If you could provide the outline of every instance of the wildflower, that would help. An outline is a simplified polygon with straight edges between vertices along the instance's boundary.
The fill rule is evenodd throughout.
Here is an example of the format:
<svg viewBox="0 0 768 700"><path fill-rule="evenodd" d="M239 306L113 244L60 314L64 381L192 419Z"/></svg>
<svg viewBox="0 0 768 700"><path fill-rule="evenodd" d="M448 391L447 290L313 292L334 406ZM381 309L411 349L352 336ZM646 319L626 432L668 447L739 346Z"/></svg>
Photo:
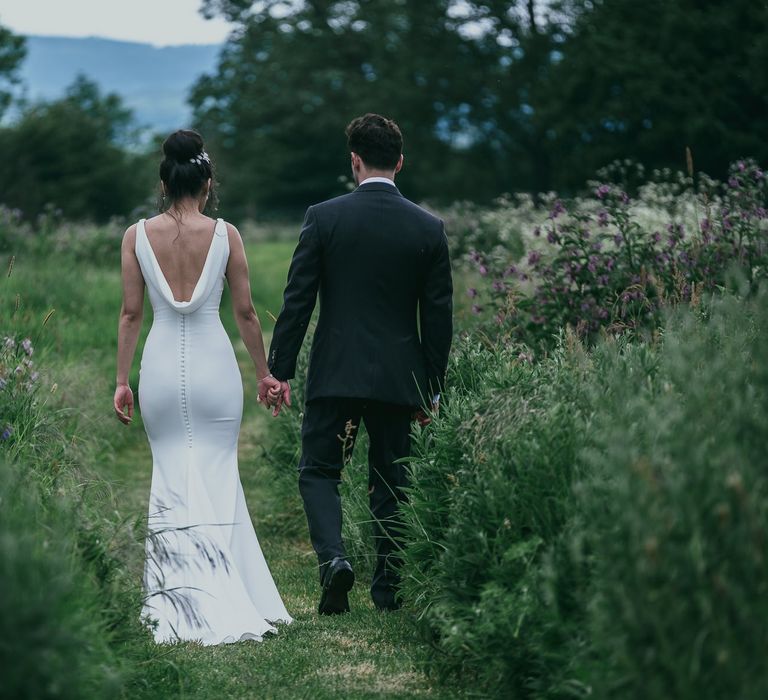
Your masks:
<svg viewBox="0 0 768 700"><path fill-rule="evenodd" d="M519 279L522 281L527 281L529 278L527 274L525 273L520 273L519 275Z"/></svg>
<svg viewBox="0 0 768 700"><path fill-rule="evenodd" d="M753 178L756 180L760 180L764 178L765 176L764 172L758 168L756 168L753 172Z"/></svg>
<svg viewBox="0 0 768 700"><path fill-rule="evenodd" d="M6 336L4 340L4 344L6 348L10 349L14 349L16 346L16 342L13 338Z"/></svg>
<svg viewBox="0 0 768 700"><path fill-rule="evenodd" d="M505 277L509 277L515 274L516 270L515 266L510 266L504 271L503 276Z"/></svg>
<svg viewBox="0 0 768 700"><path fill-rule="evenodd" d="M594 251L601 251L603 246L602 242L600 241L595 241L591 246Z"/></svg>
<svg viewBox="0 0 768 700"><path fill-rule="evenodd" d="M481 264L478 269L479 272L481 276L485 276L488 274L488 270L486 266Z"/></svg>
<svg viewBox="0 0 768 700"><path fill-rule="evenodd" d="M539 237L540 237L541 233L541 228L540 226L536 226L533 231L534 236Z"/></svg>
<svg viewBox="0 0 768 700"><path fill-rule="evenodd" d="M471 298L476 298L478 295L477 289L473 288L469 288L467 291L468 296Z"/></svg>
<svg viewBox="0 0 768 700"><path fill-rule="evenodd" d="M557 243L559 239L554 229L554 228L549 231L547 235L547 239L548 243L553 244Z"/></svg>
<svg viewBox="0 0 768 700"><path fill-rule="evenodd" d="M652 240L654 244L658 244L661 240L661 233L657 231L655 231L652 235Z"/></svg>
<svg viewBox="0 0 768 700"><path fill-rule="evenodd" d="M624 241L624 239L622 235L617 233L614 237L614 242L616 246L620 246Z"/></svg>
<svg viewBox="0 0 768 700"><path fill-rule="evenodd" d="M621 200L624 205L625 205L629 204L630 200L629 196L626 192L622 192L621 195Z"/></svg>
<svg viewBox="0 0 768 700"><path fill-rule="evenodd" d="M6 425L2 432L0 435L0 440L6 441L10 438L13 433L13 429L11 425Z"/></svg>
<svg viewBox="0 0 768 700"><path fill-rule="evenodd" d="M479 263L482 261L482 257L477 251L473 250L471 250L469 256L471 261L475 263Z"/></svg>
<svg viewBox="0 0 768 700"><path fill-rule="evenodd" d="M738 161L737 166L740 172L744 172L746 168L746 165L744 161Z"/></svg>
<svg viewBox="0 0 768 700"><path fill-rule="evenodd" d="M599 287L603 287L608 286L610 279L608 275L600 275L597 279L597 283Z"/></svg>
<svg viewBox="0 0 768 700"><path fill-rule="evenodd" d="M590 255L587 267L590 273L595 273L599 263L599 257L594 255Z"/></svg>
<svg viewBox="0 0 768 700"><path fill-rule="evenodd" d="M598 307L595 312L598 318L604 320L608 318L609 314L608 310L602 307Z"/></svg>
<svg viewBox="0 0 768 700"><path fill-rule="evenodd" d="M531 266L535 266L539 261L541 257L540 253L537 251L531 251L528 257L528 264Z"/></svg>
<svg viewBox="0 0 768 700"><path fill-rule="evenodd" d="M492 285L492 289L497 292L503 292L506 290L506 286L504 282L500 280L496 280L495 279Z"/></svg>
<svg viewBox="0 0 768 700"><path fill-rule="evenodd" d="M608 226L609 221L608 212L605 210L601 210L598 214L598 224L602 227Z"/></svg>
<svg viewBox="0 0 768 700"><path fill-rule="evenodd" d="M741 185L742 184L740 180L739 179L735 177L731 177L728 181L728 185L733 189L738 189Z"/></svg>
<svg viewBox="0 0 768 700"><path fill-rule="evenodd" d="M561 200L556 200L550 213L549 218L553 220L557 218L560 214L565 213L566 210Z"/></svg>
<svg viewBox="0 0 768 700"><path fill-rule="evenodd" d="M604 184L598 187L595 191L596 197L601 200L605 198L609 193L610 195L611 190L610 185Z"/></svg>
<svg viewBox="0 0 768 700"><path fill-rule="evenodd" d="M475 304L472 307L472 313L476 315L478 315L481 313L482 309L479 305Z"/></svg>
<svg viewBox="0 0 768 700"><path fill-rule="evenodd" d="M34 371L30 376L30 381L33 382L33 383L37 381L39 377L39 373L36 371Z"/></svg>
<svg viewBox="0 0 768 700"><path fill-rule="evenodd" d="M23 350L28 356L32 356L34 349L31 341L29 338L25 338L21 344Z"/></svg>

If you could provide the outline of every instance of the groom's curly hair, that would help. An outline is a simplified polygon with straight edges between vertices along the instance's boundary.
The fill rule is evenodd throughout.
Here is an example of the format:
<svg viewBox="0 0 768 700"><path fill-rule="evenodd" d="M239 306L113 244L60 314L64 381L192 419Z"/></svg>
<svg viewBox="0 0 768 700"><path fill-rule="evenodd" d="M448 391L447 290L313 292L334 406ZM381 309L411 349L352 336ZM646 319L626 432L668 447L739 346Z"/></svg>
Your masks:
<svg viewBox="0 0 768 700"><path fill-rule="evenodd" d="M349 150L357 154L367 166L375 168L387 170L395 168L401 156L403 147L403 137L398 125L392 120L372 112L353 120L346 128L346 132Z"/></svg>

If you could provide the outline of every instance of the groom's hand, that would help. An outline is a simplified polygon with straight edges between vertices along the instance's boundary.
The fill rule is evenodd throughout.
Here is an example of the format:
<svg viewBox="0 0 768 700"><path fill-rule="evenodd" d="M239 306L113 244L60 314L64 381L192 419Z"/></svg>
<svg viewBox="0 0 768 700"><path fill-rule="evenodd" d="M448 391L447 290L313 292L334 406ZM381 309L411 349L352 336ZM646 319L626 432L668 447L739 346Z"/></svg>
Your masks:
<svg viewBox="0 0 768 700"><path fill-rule="evenodd" d="M291 391L289 383L286 381L282 381L280 385L281 392L273 411L274 418L278 416L284 403L287 407L291 407Z"/></svg>

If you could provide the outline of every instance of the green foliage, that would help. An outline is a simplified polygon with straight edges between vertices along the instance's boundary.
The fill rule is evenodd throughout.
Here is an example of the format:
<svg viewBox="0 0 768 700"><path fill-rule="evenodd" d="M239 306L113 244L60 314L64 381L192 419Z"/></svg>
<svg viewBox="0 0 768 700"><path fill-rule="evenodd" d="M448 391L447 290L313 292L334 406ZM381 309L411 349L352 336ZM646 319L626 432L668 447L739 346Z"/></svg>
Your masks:
<svg viewBox="0 0 768 700"><path fill-rule="evenodd" d="M496 212L486 237L488 249L471 250L466 257L481 276L478 285L469 289L475 313L485 317L487 327L538 348L550 347L560 328L571 326L581 337L593 340L603 333L651 334L660 326L665 308L681 303L697 303L702 294L731 287L728 280L735 267L751 282L764 278L768 272L768 178L753 160L739 160L731 166L727 185L699 175L696 188L692 173L674 193L675 206L663 206L658 200L662 188L650 184L639 187L640 197L634 201L620 185L596 183L593 195L567 204L556 198L548 213L538 211L540 224L530 227L527 260L503 240L531 209L509 204Z"/></svg>
<svg viewBox="0 0 768 700"><path fill-rule="evenodd" d="M75 700L81 698L114 698L122 686L122 670L100 612L101 601L93 582L85 571L71 536L77 517L68 503L62 507L55 499L42 502L35 483L26 472L30 466L4 463L0 473L0 587L4 593L0 597L0 666L3 670L0 698L11 700L58 698Z"/></svg>
<svg viewBox="0 0 768 700"><path fill-rule="evenodd" d="M429 664L436 671L473 677L481 691L492 697L537 698L595 697L604 698L763 698L768 682L762 661L768 648L764 619L766 568L763 534L768 527L764 450L768 434L768 376L763 358L768 328L766 289L749 301L730 296L672 316L658 345L609 340L588 353L573 337L562 338L556 351L533 366L525 349L483 348L470 338L458 347L451 364L452 382L440 417L416 441L404 568L407 600L417 612L434 651Z"/></svg>
<svg viewBox="0 0 768 700"><path fill-rule="evenodd" d="M18 82L18 72L20 65L26 54L25 41L24 37L16 35L6 27L0 25L0 117L2 117L12 100L12 89Z"/></svg>
<svg viewBox="0 0 768 700"><path fill-rule="evenodd" d="M768 296L765 289L748 305L730 297L715 306L707 323L690 314L679 318L667 331L653 371L638 362L614 361L594 390L598 413L593 427L594 441L583 457L590 477L579 486L585 549L593 574L590 633L595 654L603 660L602 673L593 677L598 697L645 698L763 698L768 692L768 676L761 660L768 650L768 632L763 622L768 611L768 567L764 535L768 529L768 483L765 470L768 439L768 369L764 357L768 341Z"/></svg>
<svg viewBox="0 0 768 700"><path fill-rule="evenodd" d="M114 94L102 95L95 84L81 76L69 87L64 97L55 101L37 104L25 109L17 121L0 129L0 145L5 161L0 177L0 188L3 203L9 207L20 210L26 219L32 219L49 208L60 211L68 219L104 221L115 215L126 215L149 197L154 178L147 157L129 151L124 148L134 140L130 112L123 107L120 98Z"/></svg>
<svg viewBox="0 0 768 700"><path fill-rule="evenodd" d="M410 503L405 511L408 537L404 563L405 597L416 610L435 649L431 662L438 673L472 674L493 696L522 697L579 697L581 685L570 664L581 638L580 625L584 612L571 601L582 587L579 568L553 568L574 513L570 487L578 473L578 457L590 408L585 399L589 369L577 348L569 351L562 347L546 361L531 365L524 349L487 350L470 338L455 348L440 418L416 440Z"/></svg>

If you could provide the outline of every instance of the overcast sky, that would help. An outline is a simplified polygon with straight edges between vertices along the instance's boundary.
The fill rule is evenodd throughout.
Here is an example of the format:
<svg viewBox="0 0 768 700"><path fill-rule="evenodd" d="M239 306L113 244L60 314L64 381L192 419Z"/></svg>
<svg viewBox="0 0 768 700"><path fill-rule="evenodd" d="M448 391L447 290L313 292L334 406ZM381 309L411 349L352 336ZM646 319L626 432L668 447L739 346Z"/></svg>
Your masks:
<svg viewBox="0 0 768 700"><path fill-rule="evenodd" d="M31 34L80 37L95 36L132 41L146 42L160 46L193 43L197 44L220 43L227 37L229 26L220 19L206 20L199 14L201 0L0 0L0 23L19 34Z"/></svg>

